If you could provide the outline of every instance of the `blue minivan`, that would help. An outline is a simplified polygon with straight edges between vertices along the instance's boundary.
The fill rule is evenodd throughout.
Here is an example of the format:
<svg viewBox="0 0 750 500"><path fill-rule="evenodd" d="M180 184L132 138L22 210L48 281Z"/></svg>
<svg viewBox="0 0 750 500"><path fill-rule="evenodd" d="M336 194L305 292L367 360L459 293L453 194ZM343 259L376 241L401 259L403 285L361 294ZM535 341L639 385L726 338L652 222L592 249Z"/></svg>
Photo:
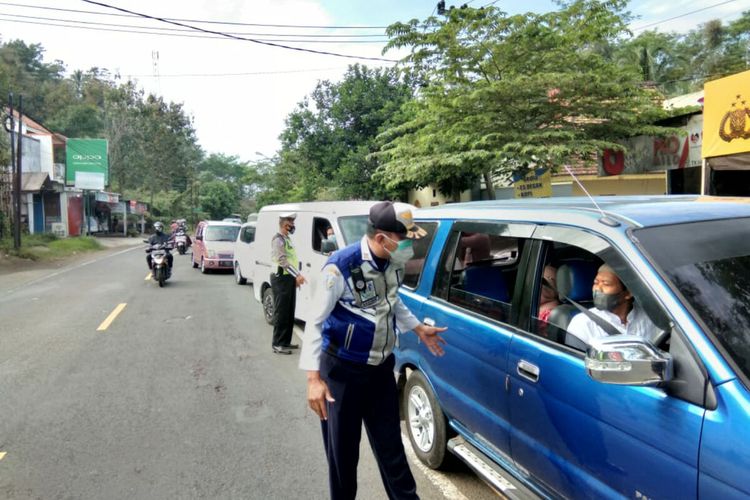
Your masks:
<svg viewBox="0 0 750 500"><path fill-rule="evenodd" d="M414 244L415 256L406 266L401 294L404 302L422 321L445 327L446 355L434 358L414 335L401 335L397 352L397 370L407 431L415 454L429 467L440 468L457 455L503 495L513 498L750 498L750 199L727 199L692 196L665 196L583 198L479 202L420 209L414 220L430 234ZM584 342L567 330L578 314L593 314L592 283L603 263L613 270L628 290L650 331L641 335L610 335Z"/></svg>

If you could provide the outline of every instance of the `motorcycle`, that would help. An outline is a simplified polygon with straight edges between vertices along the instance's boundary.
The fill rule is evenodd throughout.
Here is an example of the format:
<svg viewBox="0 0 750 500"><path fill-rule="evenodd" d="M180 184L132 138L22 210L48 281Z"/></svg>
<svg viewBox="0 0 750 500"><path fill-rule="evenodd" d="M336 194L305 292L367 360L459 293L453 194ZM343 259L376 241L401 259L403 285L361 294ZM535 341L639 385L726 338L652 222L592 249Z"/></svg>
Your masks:
<svg viewBox="0 0 750 500"><path fill-rule="evenodd" d="M175 242L175 247L177 248L179 255L184 255L188 247L187 235L184 229L181 228L176 231L174 238Z"/></svg>
<svg viewBox="0 0 750 500"><path fill-rule="evenodd" d="M171 270L169 266L168 259L169 252L172 248L170 243L151 244L146 250L146 253L151 253L152 271L152 278L159 283L159 287L163 287L166 280L171 277Z"/></svg>

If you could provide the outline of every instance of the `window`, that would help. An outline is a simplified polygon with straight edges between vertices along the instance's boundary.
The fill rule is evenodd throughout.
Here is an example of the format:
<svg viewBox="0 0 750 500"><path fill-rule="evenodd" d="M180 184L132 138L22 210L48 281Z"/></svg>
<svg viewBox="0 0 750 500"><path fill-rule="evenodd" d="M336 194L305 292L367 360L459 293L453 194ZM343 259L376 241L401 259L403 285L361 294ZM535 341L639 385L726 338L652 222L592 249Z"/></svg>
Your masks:
<svg viewBox="0 0 750 500"><path fill-rule="evenodd" d="M359 241L366 234L368 223L368 215L357 215L355 216L348 216L340 217L338 220L339 225L343 234L344 242L342 245L348 245Z"/></svg>
<svg viewBox="0 0 750 500"><path fill-rule="evenodd" d="M327 239L327 232L332 226L328 220L328 219L316 217L313 220L313 230L312 239L313 237L312 247L315 252L321 253L322 251L323 241Z"/></svg>
<svg viewBox="0 0 750 500"><path fill-rule="evenodd" d="M402 285L408 288L415 289L419 282L424 265L425 260L428 253L438 225L436 222L420 222L417 224L427 232L426 236L413 242L414 256L406 263Z"/></svg>
<svg viewBox="0 0 750 500"><path fill-rule="evenodd" d="M236 241L238 232L240 228L239 226L227 226L216 225L212 226L206 226L204 233L204 237L205 241Z"/></svg>
<svg viewBox="0 0 750 500"><path fill-rule="evenodd" d="M256 227L254 226L247 226L242 229L241 234L241 241L248 244L253 242L255 237L255 233Z"/></svg>
<svg viewBox="0 0 750 500"><path fill-rule="evenodd" d="M458 306L502 322L512 322L512 305L517 280L521 258L532 229L526 226L491 223L457 223L451 236L449 247L451 251L445 252L440 269L445 269L446 273L440 273L436 289L437 295Z"/></svg>

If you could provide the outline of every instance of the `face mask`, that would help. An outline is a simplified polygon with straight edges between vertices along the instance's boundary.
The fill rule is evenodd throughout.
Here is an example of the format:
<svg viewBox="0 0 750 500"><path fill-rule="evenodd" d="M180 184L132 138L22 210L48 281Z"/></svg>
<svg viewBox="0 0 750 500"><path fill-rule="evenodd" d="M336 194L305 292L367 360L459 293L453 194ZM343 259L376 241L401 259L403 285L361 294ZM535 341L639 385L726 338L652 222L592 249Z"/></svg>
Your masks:
<svg viewBox="0 0 750 500"><path fill-rule="evenodd" d="M390 254L390 261L400 264L404 264L408 261L414 256L413 243L412 239L407 239L396 242L396 241L391 239L386 236L386 240L387 239L397 244L397 248L391 252L386 249Z"/></svg>
<svg viewBox="0 0 750 500"><path fill-rule="evenodd" d="M607 294L602 292L598 290L593 290L593 302L595 307L600 310L612 312L620 303L621 301L622 292L614 294Z"/></svg>
<svg viewBox="0 0 750 500"><path fill-rule="evenodd" d="M335 243L336 242L336 238L335 233L334 235L330 235L326 238L330 241Z"/></svg>
<svg viewBox="0 0 750 500"><path fill-rule="evenodd" d="M289 234L294 234L296 227L294 226L287 226L287 230Z"/></svg>

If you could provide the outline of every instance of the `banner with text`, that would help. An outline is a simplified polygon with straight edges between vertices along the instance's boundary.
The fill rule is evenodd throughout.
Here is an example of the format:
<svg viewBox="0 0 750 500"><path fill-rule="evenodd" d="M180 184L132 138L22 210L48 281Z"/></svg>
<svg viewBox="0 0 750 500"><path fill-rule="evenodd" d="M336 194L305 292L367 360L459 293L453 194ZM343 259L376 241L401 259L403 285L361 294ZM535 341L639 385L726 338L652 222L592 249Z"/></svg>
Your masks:
<svg viewBox="0 0 750 500"><path fill-rule="evenodd" d="M537 169L529 172L524 175L516 175L513 177L514 185L514 198L531 198L552 197L551 173L549 169Z"/></svg>
<svg viewBox="0 0 750 500"><path fill-rule="evenodd" d="M77 172L103 175L104 185L108 185L109 181L108 176L108 144L106 139L67 139L66 144L66 184L71 185L76 185ZM93 176L77 176L82 179ZM91 188L80 186L76 186L85 189Z"/></svg>

